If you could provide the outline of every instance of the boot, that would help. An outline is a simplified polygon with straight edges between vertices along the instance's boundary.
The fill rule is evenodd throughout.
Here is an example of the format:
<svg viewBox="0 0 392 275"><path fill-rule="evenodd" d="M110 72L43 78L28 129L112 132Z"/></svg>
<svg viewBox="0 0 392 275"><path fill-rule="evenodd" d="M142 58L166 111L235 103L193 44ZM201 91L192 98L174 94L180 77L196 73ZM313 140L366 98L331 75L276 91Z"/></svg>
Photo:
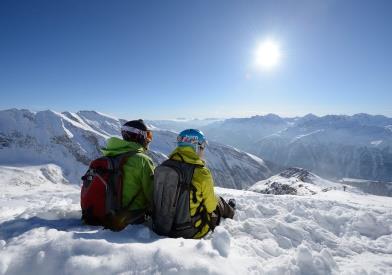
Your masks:
<svg viewBox="0 0 392 275"><path fill-rule="evenodd" d="M232 199L229 199L228 204L234 209L236 209L236 200L234 198L230 198Z"/></svg>

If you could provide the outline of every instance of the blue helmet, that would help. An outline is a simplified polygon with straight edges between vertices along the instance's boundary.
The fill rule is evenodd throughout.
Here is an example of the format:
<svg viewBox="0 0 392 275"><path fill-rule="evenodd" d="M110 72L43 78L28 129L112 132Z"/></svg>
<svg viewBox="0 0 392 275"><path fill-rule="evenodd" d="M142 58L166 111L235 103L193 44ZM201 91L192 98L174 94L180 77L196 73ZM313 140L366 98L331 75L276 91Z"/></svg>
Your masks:
<svg viewBox="0 0 392 275"><path fill-rule="evenodd" d="M177 139L177 145L180 147L186 146L190 146L194 148L196 151L197 146L199 146L203 148L207 145L207 141L205 136L200 130L194 129L187 129L183 131L178 134Z"/></svg>

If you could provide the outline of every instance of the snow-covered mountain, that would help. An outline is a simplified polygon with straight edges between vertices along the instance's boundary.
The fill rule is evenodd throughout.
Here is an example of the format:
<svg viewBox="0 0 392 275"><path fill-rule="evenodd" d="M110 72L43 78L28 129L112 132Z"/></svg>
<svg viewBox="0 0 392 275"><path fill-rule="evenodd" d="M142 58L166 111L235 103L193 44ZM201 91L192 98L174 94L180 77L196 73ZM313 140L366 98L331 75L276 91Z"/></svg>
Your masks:
<svg viewBox="0 0 392 275"><path fill-rule="evenodd" d="M71 182L77 183L90 161L100 155L99 149L104 146L107 138L120 135L120 128L123 121L94 111L82 111L75 113L66 112L60 113L49 110L35 113L27 110L10 109L10 110L0 111L0 165L30 165L34 164L39 165L50 163L57 165L63 169L65 177ZM208 164L212 171L217 186L224 186L234 188L245 188L262 179L269 177L272 173L266 163L261 159L231 147L212 142L207 148L206 159ZM150 154L155 163L160 163L175 148L176 134L172 132L155 128Z"/></svg>
<svg viewBox="0 0 392 275"><path fill-rule="evenodd" d="M392 181L392 132L387 130L385 126L390 123L392 119L378 116L356 115L354 116L336 116L314 117L305 120L299 119L293 125L282 131L273 135L265 137L255 144L255 150L258 150L257 154L263 154L267 159L285 166L297 166L305 168L322 176L332 178L360 178L373 180Z"/></svg>
<svg viewBox="0 0 392 275"><path fill-rule="evenodd" d="M303 167L321 176L334 179L347 178L359 178L377 181L392 181L392 119L384 116L375 116L364 114L357 114L352 116L338 115L329 115L321 117L310 114L303 117L289 118L283 118L272 114L264 116L256 116L249 118L236 118L212 123L202 127L203 131L212 139L238 148L262 157L267 160L285 167Z"/></svg>
<svg viewBox="0 0 392 275"><path fill-rule="evenodd" d="M162 129L171 130L169 131L179 132L185 129L192 128L197 129L219 121L222 121L222 119L213 118L203 119L192 119L178 118L180 119L168 120L146 120L146 122L153 125L158 128Z"/></svg>
<svg viewBox="0 0 392 275"><path fill-rule="evenodd" d="M236 198L237 210L233 220L225 219L214 231L201 240L170 239L158 236L146 225L130 225L122 232L112 232L98 227L82 225L80 218L80 190L78 185L66 183L61 166L50 164L44 165L18 167L0 166L0 274L39 274L43 275L50 274L192 274L264 274L271 275L290 274L297 275L320 274L392 274L392 198L332 190L309 196L267 195L249 191L215 188L218 195L228 198Z"/></svg>
<svg viewBox="0 0 392 275"><path fill-rule="evenodd" d="M276 133L285 129L290 125L290 121L273 114L270 114L265 116L254 116L250 118L232 118L212 123L203 127L202 130L207 134L210 139L242 149L246 151L252 150L255 143L264 137Z"/></svg>
<svg viewBox="0 0 392 275"><path fill-rule="evenodd" d="M85 170L91 159L99 156L99 149L105 145L105 133L97 131L84 121L80 116L75 114L73 118L68 118L66 114L57 113L52 111L45 111L34 113L27 110L19 110L13 109L0 112L0 163L12 165L25 165L53 163L59 166L64 170L64 174L68 180L75 183L80 181L80 176Z"/></svg>
<svg viewBox="0 0 392 275"><path fill-rule="evenodd" d="M344 190L344 185L326 180L302 168L293 167L285 170L280 173L265 180L256 183L248 189L248 190L265 194L284 195L313 195L317 194L321 192L327 192L333 190Z"/></svg>

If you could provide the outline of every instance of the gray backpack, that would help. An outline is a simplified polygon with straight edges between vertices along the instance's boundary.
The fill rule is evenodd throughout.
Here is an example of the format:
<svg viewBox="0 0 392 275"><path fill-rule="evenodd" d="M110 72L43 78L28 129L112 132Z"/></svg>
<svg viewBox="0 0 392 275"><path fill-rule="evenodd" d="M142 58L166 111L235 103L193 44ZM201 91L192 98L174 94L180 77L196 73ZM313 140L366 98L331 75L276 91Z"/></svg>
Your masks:
<svg viewBox="0 0 392 275"><path fill-rule="evenodd" d="M196 211L196 213L192 218L190 212L190 195L194 203L197 203L196 190L192 183L192 179L194 170L198 165L190 164L183 162L170 159L165 161L155 169L154 176L153 208L152 223L152 228L157 234L172 237L193 238L209 221L208 214L204 206L204 201L202 201ZM201 219L201 223L196 228L195 223Z"/></svg>

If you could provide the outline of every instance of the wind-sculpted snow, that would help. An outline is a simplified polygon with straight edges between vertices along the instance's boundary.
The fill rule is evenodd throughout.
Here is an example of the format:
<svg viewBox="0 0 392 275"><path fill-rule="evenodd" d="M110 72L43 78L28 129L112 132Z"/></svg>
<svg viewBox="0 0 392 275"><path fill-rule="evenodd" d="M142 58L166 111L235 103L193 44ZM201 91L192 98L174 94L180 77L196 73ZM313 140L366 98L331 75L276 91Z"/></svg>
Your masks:
<svg viewBox="0 0 392 275"><path fill-rule="evenodd" d="M121 136L121 125L124 121L93 111L82 111L75 113L68 112L58 113L53 111L31 112L27 110L11 110L0 111L0 164L43 164L52 163L60 166L64 171L64 175L70 182L78 183L91 160L100 156L100 148L105 146L106 140L111 136ZM206 155L207 162L215 178L216 185L237 188L243 188L248 187L257 181L267 178L272 174L268 166L263 160L219 143L211 143L208 147ZM155 128L153 141L150 146L151 150L150 155L156 164L160 164L175 147L177 134L173 132L160 130Z"/></svg>
<svg viewBox="0 0 392 275"><path fill-rule="evenodd" d="M128 226L123 232L112 232L98 227L82 225L80 221L79 188L71 184L60 183L61 169L53 165L33 167L0 167L0 263L0 274L178 274L344 274L392 274L392 198L343 192L338 190L309 196L284 196L264 195L255 192L216 188L217 193L226 198L236 198L237 210L234 220L224 220L220 226L203 240L170 239L158 236L145 225Z"/></svg>

